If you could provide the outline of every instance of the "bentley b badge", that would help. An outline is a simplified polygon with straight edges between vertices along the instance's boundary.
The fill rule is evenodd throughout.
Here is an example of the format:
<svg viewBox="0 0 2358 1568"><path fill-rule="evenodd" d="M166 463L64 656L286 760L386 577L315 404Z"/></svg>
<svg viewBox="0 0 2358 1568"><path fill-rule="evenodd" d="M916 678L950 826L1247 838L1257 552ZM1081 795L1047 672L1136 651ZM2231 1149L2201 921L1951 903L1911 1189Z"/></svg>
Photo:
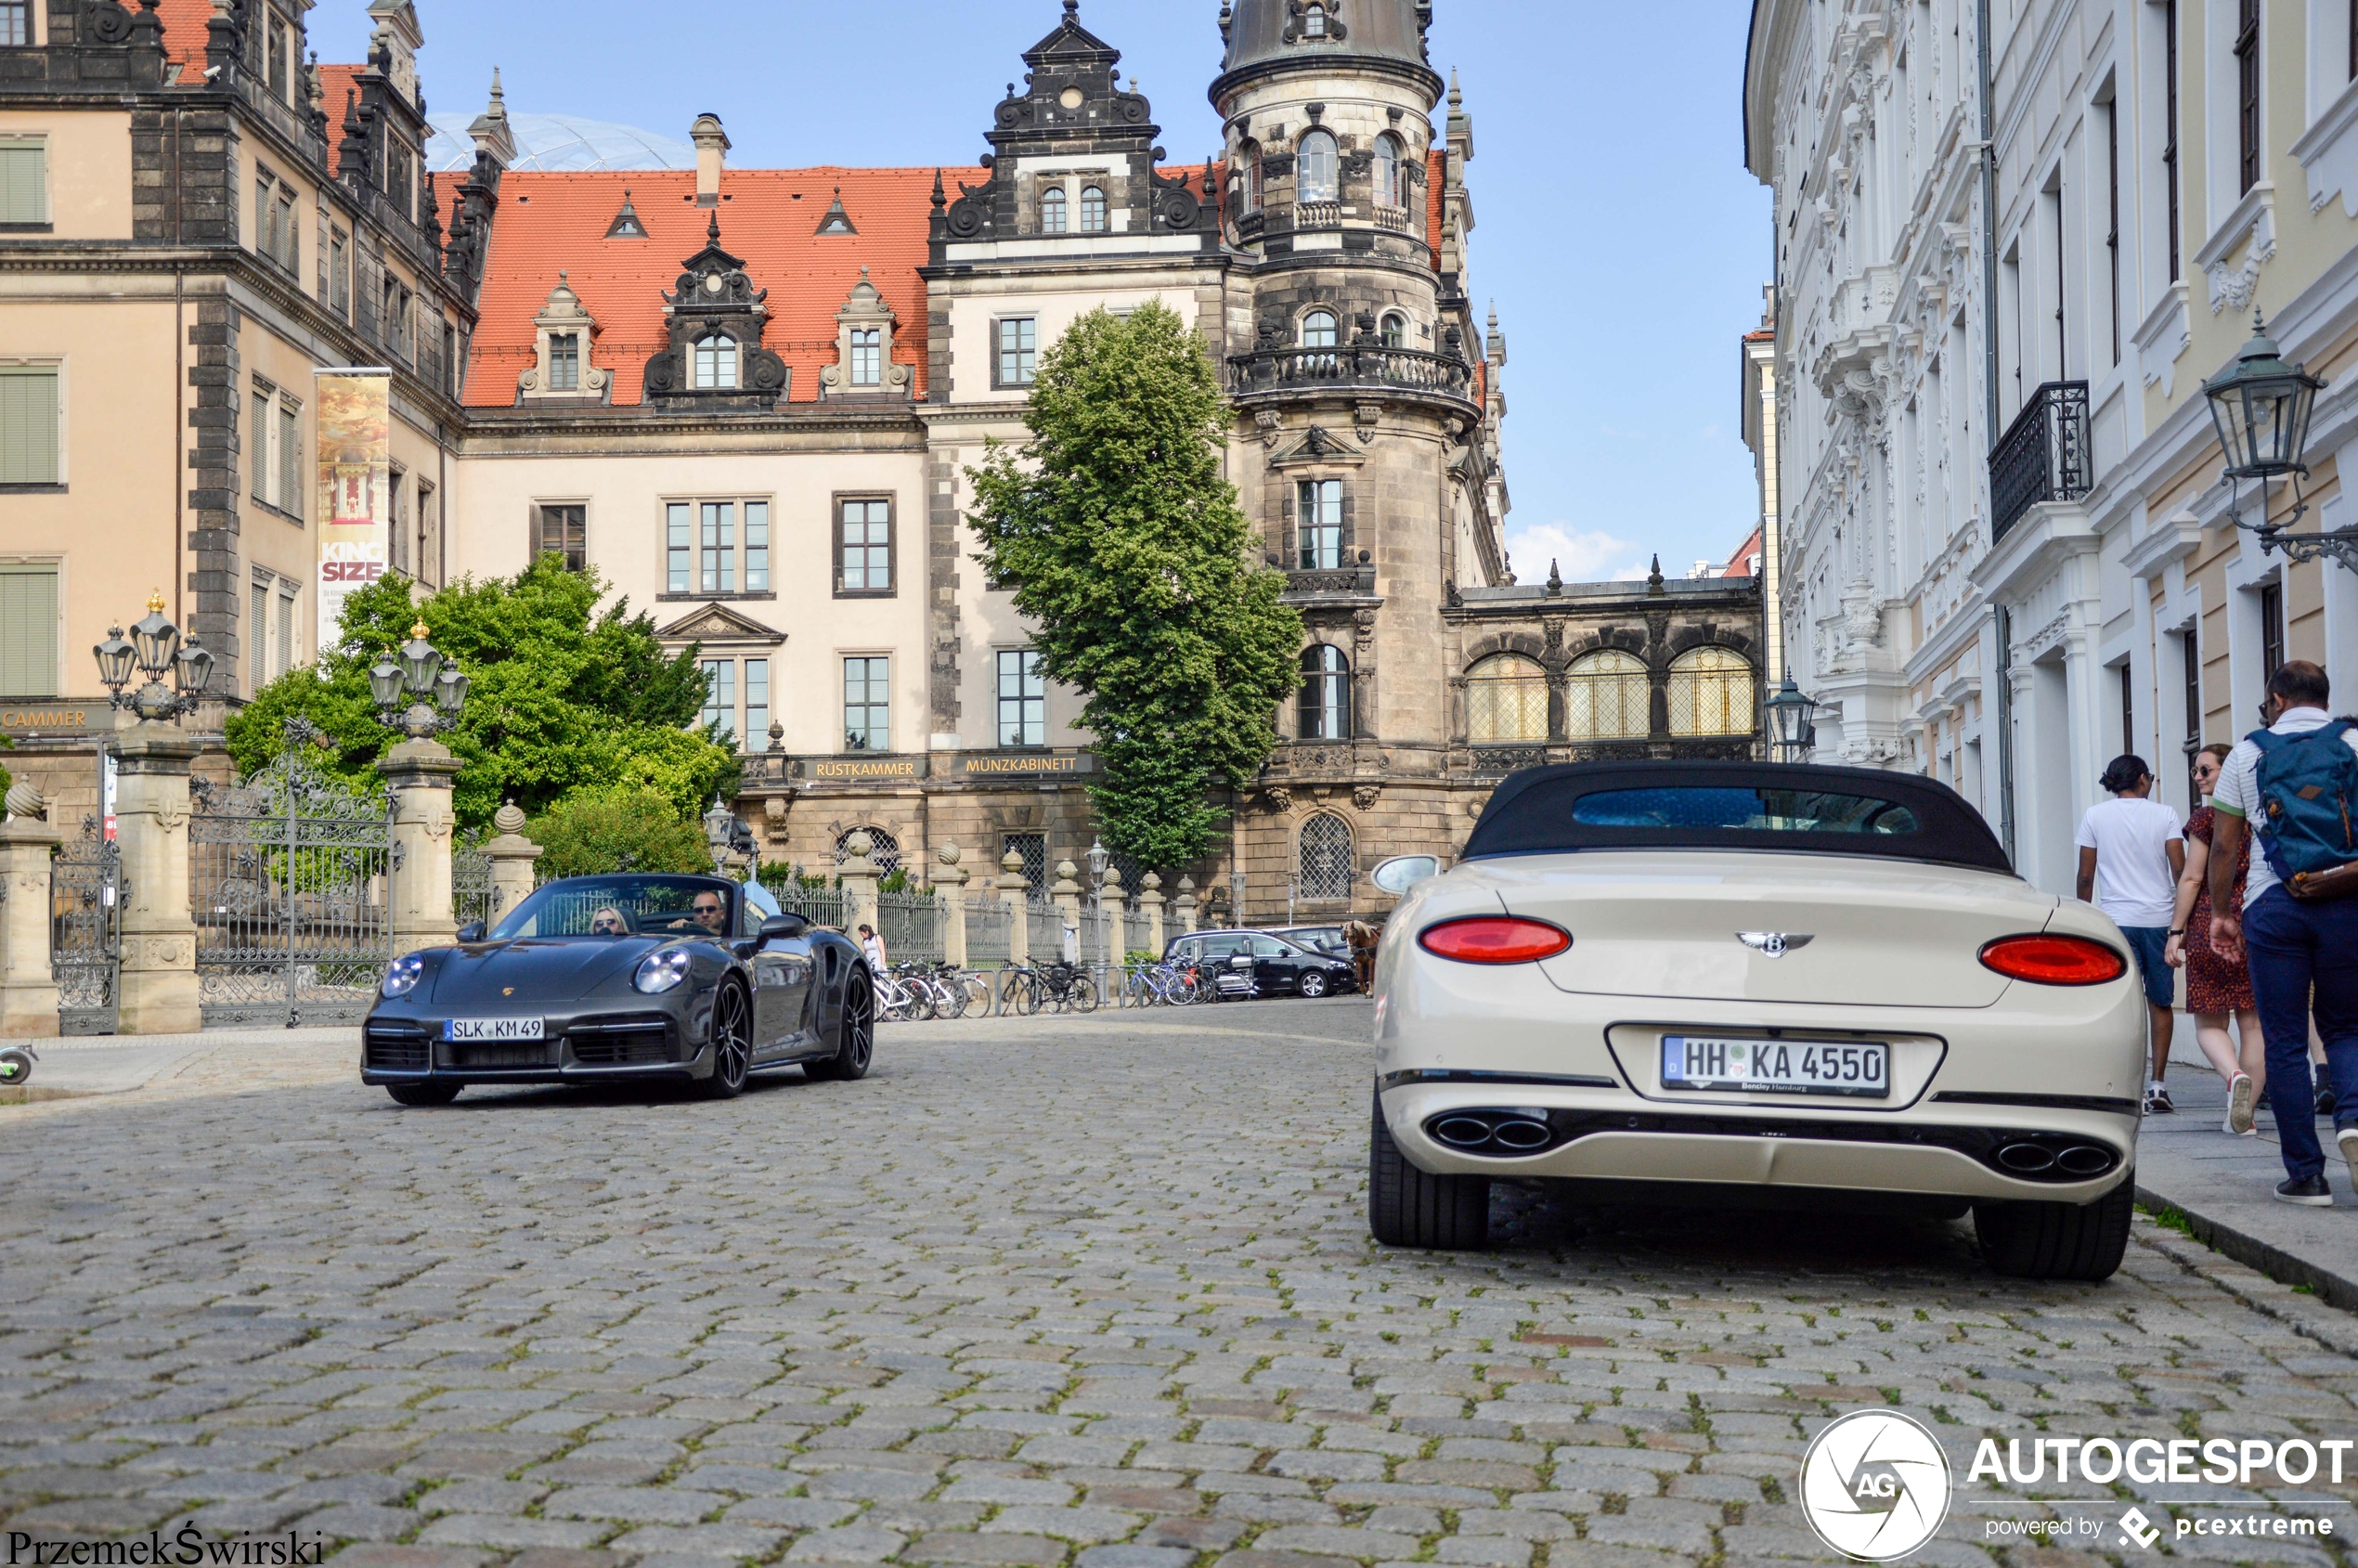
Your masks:
<svg viewBox="0 0 2358 1568"><path fill-rule="evenodd" d="M1771 960L1781 959L1787 952L1806 946L1814 940L1814 935L1776 932L1738 932L1738 940Z"/></svg>

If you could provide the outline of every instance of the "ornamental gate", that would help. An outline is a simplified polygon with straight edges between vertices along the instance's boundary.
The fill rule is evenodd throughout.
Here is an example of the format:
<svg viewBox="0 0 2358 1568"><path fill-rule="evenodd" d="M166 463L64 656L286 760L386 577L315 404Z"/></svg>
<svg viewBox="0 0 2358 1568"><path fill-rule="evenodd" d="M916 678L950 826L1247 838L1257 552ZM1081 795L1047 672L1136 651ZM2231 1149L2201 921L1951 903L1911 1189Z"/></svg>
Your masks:
<svg viewBox="0 0 2358 1568"><path fill-rule="evenodd" d="M356 1023L365 1016L389 960L388 875L394 861L391 798L352 788L321 773L311 758L312 727L295 719L280 756L233 788L193 780L190 836L192 913L198 931L197 970L204 1027Z"/></svg>
<svg viewBox="0 0 2358 1568"><path fill-rule="evenodd" d="M86 817L80 834L67 840L51 864L51 945L53 978L59 990L59 1033L66 1036L111 1034L116 1032L120 950L120 909L123 893L119 845L103 836L97 818Z"/></svg>

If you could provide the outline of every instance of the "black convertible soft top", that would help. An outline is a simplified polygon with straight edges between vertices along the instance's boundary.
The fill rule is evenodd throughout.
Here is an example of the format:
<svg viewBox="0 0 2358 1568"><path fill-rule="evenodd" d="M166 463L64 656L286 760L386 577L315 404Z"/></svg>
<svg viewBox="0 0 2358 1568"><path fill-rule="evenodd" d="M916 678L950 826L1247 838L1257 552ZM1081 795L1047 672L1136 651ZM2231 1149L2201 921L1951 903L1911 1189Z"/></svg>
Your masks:
<svg viewBox="0 0 2358 1568"><path fill-rule="evenodd" d="M1554 765L1514 773L1498 785L1464 853L1469 859L1584 850L1731 849L1868 856L1941 863L2011 875L2014 867L1983 817L1948 785L1920 776L1869 769L1734 761L1636 761Z"/></svg>

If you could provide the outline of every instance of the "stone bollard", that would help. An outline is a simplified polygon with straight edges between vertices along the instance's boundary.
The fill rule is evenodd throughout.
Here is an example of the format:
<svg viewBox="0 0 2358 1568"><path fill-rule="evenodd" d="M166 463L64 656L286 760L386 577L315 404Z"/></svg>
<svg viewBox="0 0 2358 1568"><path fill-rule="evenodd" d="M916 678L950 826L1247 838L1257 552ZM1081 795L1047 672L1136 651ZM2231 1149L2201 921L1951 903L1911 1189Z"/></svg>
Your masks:
<svg viewBox="0 0 2358 1568"><path fill-rule="evenodd" d="M1051 896L1060 914L1062 933L1062 960L1069 965L1080 961L1080 898L1082 890L1077 881L1078 868L1069 860L1058 862L1056 868L1056 880L1051 889Z"/></svg>
<svg viewBox="0 0 2358 1568"><path fill-rule="evenodd" d="M1116 974L1123 973L1128 964L1127 928L1125 915L1126 901L1122 876L1119 869L1109 866L1098 894L1097 927L1106 942L1105 962ZM1114 991L1109 1000L1120 1005L1121 990L1108 987Z"/></svg>
<svg viewBox="0 0 2358 1568"><path fill-rule="evenodd" d="M1183 875L1179 883L1175 910L1180 935L1194 934L1198 928L1198 901L1196 888L1191 877Z"/></svg>
<svg viewBox="0 0 2358 1568"><path fill-rule="evenodd" d="M1148 946L1157 963L1162 958L1167 943L1164 909L1167 901L1160 890L1161 883L1160 876L1151 871L1142 876L1142 889L1137 902L1147 920Z"/></svg>
<svg viewBox="0 0 2358 1568"><path fill-rule="evenodd" d="M944 960L953 968L963 970L968 966L968 940L965 890L970 875L959 865L963 853L954 842L943 844L936 853L940 868L933 877L937 899L942 909Z"/></svg>
<svg viewBox="0 0 2358 1568"><path fill-rule="evenodd" d="M1010 849L1001 861L1001 874L995 884L1001 901L1005 906L1009 922L1009 955L1011 964L1020 966L1030 962L1029 938L1030 934L1029 911L1030 883L1024 873L1024 863L1020 851Z"/></svg>
<svg viewBox="0 0 2358 1568"><path fill-rule="evenodd" d="M850 858L838 869L844 890L846 933L857 942L859 928L862 924L874 928L878 922L878 885L883 874L873 859L874 839L865 830L854 833L845 845Z"/></svg>
<svg viewBox="0 0 2358 1568"><path fill-rule="evenodd" d="M63 836L45 821L45 804L38 789L28 781L19 781L6 792L6 821L0 821L0 1038L45 1038L59 1033L59 992L53 974L51 946L51 857Z"/></svg>
<svg viewBox="0 0 2358 1568"><path fill-rule="evenodd" d="M117 744L117 829L123 892L120 928L118 1032L126 1035L194 1033L201 1028L201 1009L196 966L197 930L191 914L188 836L190 765L200 750L200 742L168 724L144 720L123 732Z"/></svg>
<svg viewBox="0 0 2358 1568"><path fill-rule="evenodd" d="M394 851L388 902L389 933L395 957L421 949L452 945L458 929L454 910L455 816L451 797L452 783L463 763L444 745L430 739L407 739L395 746L375 764L395 798L393 829Z"/></svg>
<svg viewBox="0 0 2358 1568"><path fill-rule="evenodd" d="M538 881L534 864L545 850L523 836L527 818L511 798L493 817L498 835L480 847L489 862L492 889L491 925L512 910L534 891Z"/></svg>

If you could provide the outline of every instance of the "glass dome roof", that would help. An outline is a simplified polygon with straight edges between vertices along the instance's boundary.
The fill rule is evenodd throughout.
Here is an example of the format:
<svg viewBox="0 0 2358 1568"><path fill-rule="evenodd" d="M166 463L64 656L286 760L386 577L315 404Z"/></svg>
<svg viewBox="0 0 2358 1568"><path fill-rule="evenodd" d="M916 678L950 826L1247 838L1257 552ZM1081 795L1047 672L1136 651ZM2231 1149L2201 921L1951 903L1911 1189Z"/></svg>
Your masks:
<svg viewBox="0 0 2358 1568"><path fill-rule="evenodd" d="M569 115L515 114L510 117L510 130L519 150L513 168L533 172L576 172L693 169L695 161L694 148L686 142L633 127ZM438 173L462 172L472 167L476 151L467 130L475 117L463 112L430 116L433 132L426 149L426 164Z"/></svg>

